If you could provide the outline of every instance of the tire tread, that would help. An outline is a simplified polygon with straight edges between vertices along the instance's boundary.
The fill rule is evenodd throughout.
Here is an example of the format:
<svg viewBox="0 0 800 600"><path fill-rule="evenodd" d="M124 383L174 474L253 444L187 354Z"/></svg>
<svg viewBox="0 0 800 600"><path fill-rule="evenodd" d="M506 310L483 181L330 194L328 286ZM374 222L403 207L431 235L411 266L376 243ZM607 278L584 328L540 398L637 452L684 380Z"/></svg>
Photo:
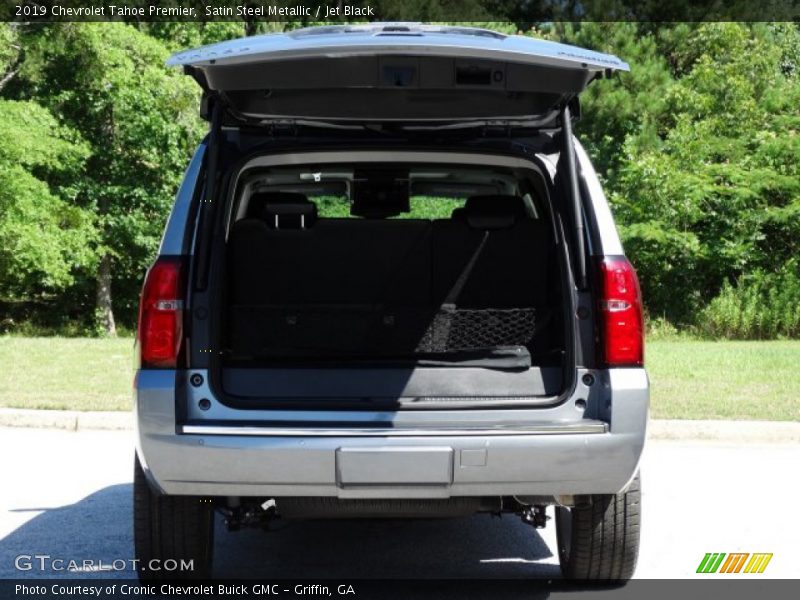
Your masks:
<svg viewBox="0 0 800 600"><path fill-rule="evenodd" d="M210 576L213 550L213 511L210 504L202 502L201 498L193 496L175 496L159 495L151 489L137 456L134 467L133 500L133 521L135 554L140 566L138 576L144 580L157 579L166 575L171 579L188 578L206 578ZM163 560L194 560L194 570L163 572L142 569L153 559Z"/></svg>
<svg viewBox="0 0 800 600"><path fill-rule="evenodd" d="M641 490L638 472L626 492L614 495L592 495L571 509L572 521L569 552L567 557L560 552L563 574L570 579L621 581L631 579L635 570L639 549Z"/></svg>

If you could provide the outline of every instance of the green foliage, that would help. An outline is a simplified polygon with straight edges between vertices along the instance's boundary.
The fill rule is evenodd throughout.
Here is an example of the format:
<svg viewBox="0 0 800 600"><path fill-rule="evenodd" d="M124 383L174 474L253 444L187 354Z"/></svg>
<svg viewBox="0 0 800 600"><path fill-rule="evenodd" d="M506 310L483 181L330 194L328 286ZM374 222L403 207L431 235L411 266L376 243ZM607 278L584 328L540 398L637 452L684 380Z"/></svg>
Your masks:
<svg viewBox="0 0 800 600"><path fill-rule="evenodd" d="M115 308L128 323L134 318L141 276L154 255L176 189L192 150L199 141L204 128L197 116L198 90L195 84L176 70L165 68L164 63L170 52L159 41L131 26L121 23L63 23L28 33L26 59L20 74L20 93L36 98L89 140L90 152L84 175L77 190L79 202L95 213L100 236L96 252L113 256L113 287L116 297Z"/></svg>
<svg viewBox="0 0 800 600"><path fill-rule="evenodd" d="M92 231L88 220L80 209L69 205L50 193L47 186L20 167L12 166L0 169L0 266L1 292L6 299L26 299L62 289L73 282L73 268L88 263L92 255L88 246Z"/></svg>
<svg viewBox="0 0 800 600"><path fill-rule="evenodd" d="M203 23L187 22L168 22L158 22L138 23L136 27L163 43L172 52L241 37L247 33L244 22L216 21ZM268 23L273 26L281 26L281 23Z"/></svg>
<svg viewBox="0 0 800 600"><path fill-rule="evenodd" d="M464 206L464 200L455 198L422 196L411 197L410 203L411 205L411 212L400 215L400 218L421 219L447 219L455 209Z"/></svg>
<svg viewBox="0 0 800 600"><path fill-rule="evenodd" d="M92 265L94 257L91 246L95 233L91 215L71 202L74 191L73 175L80 172L88 152L87 146L76 132L60 125L47 110L32 102L19 102L0 99L0 297L9 300L27 300L44 297L63 290L74 282L75 270Z"/></svg>
<svg viewBox="0 0 800 600"><path fill-rule="evenodd" d="M10 71L18 60L20 47L18 43L16 24L5 22L0 23L0 80Z"/></svg>
<svg viewBox="0 0 800 600"><path fill-rule="evenodd" d="M757 269L773 270L797 250L797 203L800 196L798 129L800 122L800 83L786 64L800 40L797 27L712 23L682 29L673 36L683 41L668 56L672 69L680 75L666 91L663 110L657 116L660 143L649 148L629 136L623 146L624 161L616 177L609 181L612 204L618 217L626 247L640 272L649 313L683 324L693 324L700 310L715 297L726 281Z"/></svg>
<svg viewBox="0 0 800 600"><path fill-rule="evenodd" d="M757 269L741 277L735 286L726 281L720 293L701 313L698 326L699 333L714 338L741 339L774 339L779 337L800 338L800 263L796 259L789 262L778 273L770 273Z"/></svg>
<svg viewBox="0 0 800 600"><path fill-rule="evenodd" d="M653 319L647 319L646 324L646 337L648 343L653 341L662 340L689 339L689 336L679 330L671 323L665 319L660 317Z"/></svg>
<svg viewBox="0 0 800 600"><path fill-rule="evenodd" d="M464 201L459 199L422 196L415 196L410 199L411 212L399 214L396 218L405 219L440 219L449 218L454 209L463 206ZM347 197L327 196L319 196L312 199L317 206L319 216L325 218L350 218L350 202Z"/></svg>
<svg viewBox="0 0 800 600"><path fill-rule="evenodd" d="M649 316L663 318L676 323L691 321L693 314L702 304L703 274L699 267L704 262L703 251L696 236L690 232L682 231L658 221L648 221L619 227L627 253L635 263Z"/></svg>
<svg viewBox="0 0 800 600"><path fill-rule="evenodd" d="M319 216L323 218L348 218L350 215L350 203L348 198L341 196L319 196L312 199L317 206Z"/></svg>
<svg viewBox="0 0 800 600"><path fill-rule="evenodd" d="M0 161L9 165L15 164L29 170L32 169L43 175L68 174L81 171L88 154L88 147L77 131L61 125L46 109L32 102L5 100L0 97Z"/></svg>

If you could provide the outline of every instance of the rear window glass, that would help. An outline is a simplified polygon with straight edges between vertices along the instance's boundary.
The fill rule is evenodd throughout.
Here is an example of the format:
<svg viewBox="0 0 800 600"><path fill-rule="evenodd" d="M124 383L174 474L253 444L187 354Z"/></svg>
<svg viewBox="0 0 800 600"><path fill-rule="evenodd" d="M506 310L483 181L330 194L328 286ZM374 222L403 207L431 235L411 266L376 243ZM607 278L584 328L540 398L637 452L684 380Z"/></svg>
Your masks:
<svg viewBox="0 0 800 600"><path fill-rule="evenodd" d="M246 183L237 218L244 218L252 212L248 209L248 198L256 194L269 193L287 193L301 196L315 204L319 218L338 218L443 219L450 218L454 210L464 206L469 197L485 195L518 195L531 205L531 214L537 215L529 194L519 188L519 180L511 170L449 165L377 164L326 165L304 165L274 168L261 171ZM386 209L383 213L379 210L381 203L385 203Z"/></svg>
<svg viewBox="0 0 800 600"><path fill-rule="evenodd" d="M409 219L444 219L449 218L454 210L464 205L466 199L458 199L442 197L424 196L410 196L410 211L402 213L392 218ZM339 196L323 195L319 196L307 195L308 199L316 204L319 218L359 218L350 214L351 201L348 196Z"/></svg>

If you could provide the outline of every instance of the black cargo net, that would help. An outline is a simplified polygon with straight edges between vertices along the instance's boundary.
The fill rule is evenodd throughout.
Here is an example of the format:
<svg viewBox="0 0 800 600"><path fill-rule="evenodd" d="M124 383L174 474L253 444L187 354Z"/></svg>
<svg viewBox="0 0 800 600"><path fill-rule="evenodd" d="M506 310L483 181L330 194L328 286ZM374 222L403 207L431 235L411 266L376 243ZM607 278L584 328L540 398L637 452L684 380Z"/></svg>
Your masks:
<svg viewBox="0 0 800 600"><path fill-rule="evenodd" d="M435 353L490 348L502 346L522 346L528 344L535 334L535 308L485 309L441 309L431 322L415 350L420 353Z"/></svg>

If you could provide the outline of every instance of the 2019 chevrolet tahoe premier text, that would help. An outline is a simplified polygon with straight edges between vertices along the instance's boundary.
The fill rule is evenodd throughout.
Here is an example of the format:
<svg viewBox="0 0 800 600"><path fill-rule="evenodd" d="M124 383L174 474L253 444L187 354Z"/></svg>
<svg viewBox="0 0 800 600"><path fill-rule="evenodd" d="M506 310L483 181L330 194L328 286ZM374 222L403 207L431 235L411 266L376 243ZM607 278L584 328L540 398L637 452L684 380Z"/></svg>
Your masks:
<svg viewBox="0 0 800 600"><path fill-rule="evenodd" d="M461 27L375 24L313 28L226 42L177 54L170 59L203 87L201 111L210 128L188 167L155 261L143 286L137 341L140 362L135 385L137 436L134 494L135 547L140 563L167 558L193 560L192 577L211 575L214 512L222 512L231 530L276 518L439 517L485 512L517 514L534 526L544 527L546 507L554 505L560 563L566 577L622 580L633 575L639 542L639 463L648 415L648 380L644 367L642 304L636 275L624 254L607 203L589 159L572 132L580 92L595 79L629 67L615 57L546 41Z"/></svg>

